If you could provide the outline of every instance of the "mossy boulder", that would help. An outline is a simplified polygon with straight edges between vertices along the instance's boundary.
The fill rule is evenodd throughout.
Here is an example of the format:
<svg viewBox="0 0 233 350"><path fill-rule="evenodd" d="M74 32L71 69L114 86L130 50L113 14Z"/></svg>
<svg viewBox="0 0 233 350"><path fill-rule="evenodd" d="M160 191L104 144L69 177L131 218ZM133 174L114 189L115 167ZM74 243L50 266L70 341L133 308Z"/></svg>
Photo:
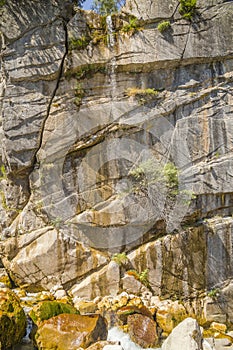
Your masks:
<svg viewBox="0 0 233 350"><path fill-rule="evenodd" d="M55 301L43 301L34 306L33 308L30 312L29 315L35 324L37 325L41 322L49 319L55 316L62 314L79 314L79 311L73 306L69 304L64 303Z"/></svg>
<svg viewBox="0 0 233 350"><path fill-rule="evenodd" d="M10 279L9 276L4 268L0 268L0 283L4 285L6 285L4 286L11 289L12 288L12 284Z"/></svg>
<svg viewBox="0 0 233 350"><path fill-rule="evenodd" d="M107 330L107 322L102 316L98 315L94 315L86 316L88 315L68 314L61 314L52 318L39 324L37 332L35 338L37 346L39 350L54 350L52 349L61 350L76 350L80 347L85 349L92 344L100 340L106 340L108 331Z"/></svg>
<svg viewBox="0 0 233 350"><path fill-rule="evenodd" d="M10 347L20 342L24 335L26 330L26 317L24 312L21 306L20 307L20 302L18 298L13 291L7 288L2 288L0 291L0 343L2 348L5 349Z"/></svg>

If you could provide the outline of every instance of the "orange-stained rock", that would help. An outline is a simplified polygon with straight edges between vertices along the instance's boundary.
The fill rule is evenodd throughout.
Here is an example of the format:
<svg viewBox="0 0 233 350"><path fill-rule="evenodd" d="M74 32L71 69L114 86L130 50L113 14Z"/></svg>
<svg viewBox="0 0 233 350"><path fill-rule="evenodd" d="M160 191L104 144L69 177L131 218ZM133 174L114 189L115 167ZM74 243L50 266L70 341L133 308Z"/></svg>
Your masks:
<svg viewBox="0 0 233 350"><path fill-rule="evenodd" d="M63 313L68 314L79 314L79 312L76 308L71 305L62 302L54 301L44 301L40 302L36 305L33 308L29 313L29 315L35 324L37 325L41 322L49 319Z"/></svg>
<svg viewBox="0 0 233 350"><path fill-rule="evenodd" d="M75 306L80 313L80 314L84 315L85 314L95 313L97 308L97 305L93 302L89 301L85 301L81 300L81 301L75 304Z"/></svg>
<svg viewBox="0 0 233 350"><path fill-rule="evenodd" d="M153 316L148 308L143 305L142 305L138 307L134 305L127 305L127 306L120 308L117 312L117 314L120 320L125 324L127 321L128 316L134 314L141 314L153 319Z"/></svg>
<svg viewBox="0 0 233 350"><path fill-rule="evenodd" d="M40 350L47 350L51 349L62 350L75 350L80 347L86 348L95 342L102 340L106 340L107 336L107 322L102 316L98 315L93 315L89 316L73 314L62 314L43 322L39 327L35 337L37 345Z"/></svg>
<svg viewBox="0 0 233 350"><path fill-rule="evenodd" d="M147 316L140 314L134 314L128 316L128 331L130 336L133 341L139 345L144 348L151 347L157 344L158 342L158 338L155 321L150 318Z"/></svg>
<svg viewBox="0 0 233 350"><path fill-rule="evenodd" d="M224 324L219 323L215 322L212 322L210 326L210 330L211 329L218 332L225 333L227 329L227 326Z"/></svg>
<svg viewBox="0 0 233 350"><path fill-rule="evenodd" d="M173 329L174 328L188 316L187 312L183 304L182 304L177 301L165 300L167 301L161 302L159 306L158 304L158 309L156 315L156 319L157 323L166 335L170 334Z"/></svg>

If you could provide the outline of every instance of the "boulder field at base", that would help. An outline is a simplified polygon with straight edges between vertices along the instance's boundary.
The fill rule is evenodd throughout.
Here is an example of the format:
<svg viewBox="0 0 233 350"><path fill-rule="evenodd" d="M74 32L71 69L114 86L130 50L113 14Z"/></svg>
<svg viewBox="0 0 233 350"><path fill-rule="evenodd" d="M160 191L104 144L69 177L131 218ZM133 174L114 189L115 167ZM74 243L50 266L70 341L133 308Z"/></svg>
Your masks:
<svg viewBox="0 0 233 350"><path fill-rule="evenodd" d="M150 349L175 350L187 349L192 350L209 350L211 345L213 350L231 350L233 346L233 333L225 324L216 321L216 315L208 315L208 319L203 315L193 315L191 306L180 301L162 300L156 297L145 295L144 298L131 294L123 293L115 297L107 296L90 301L70 296L66 296L61 299L55 297L59 288L50 292L30 293L17 289L11 290L7 288L0 289L1 301L0 313L1 317L1 325L0 340L3 349L8 349L8 347L15 346L15 350L33 350L33 345L40 350L75 350L79 349L100 350L104 349L111 350L136 350L146 348ZM7 325L3 322L6 318L8 321ZM27 318L27 330L26 327L26 316ZM181 318L181 309L183 312Z"/></svg>

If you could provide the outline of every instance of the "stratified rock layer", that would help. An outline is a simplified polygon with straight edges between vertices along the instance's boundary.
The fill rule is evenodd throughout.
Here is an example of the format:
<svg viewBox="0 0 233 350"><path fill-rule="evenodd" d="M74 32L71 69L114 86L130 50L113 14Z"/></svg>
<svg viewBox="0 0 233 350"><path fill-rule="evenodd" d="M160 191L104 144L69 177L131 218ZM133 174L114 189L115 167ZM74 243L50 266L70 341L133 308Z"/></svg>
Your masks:
<svg viewBox="0 0 233 350"><path fill-rule="evenodd" d="M232 27L233 9L231 1L197 1L197 7L192 20L183 19L179 11L179 2L161 1L128 1L120 14L107 18L106 23L96 14L79 10L69 1L50 1L46 3L26 1L19 6L16 1L11 0L1 7L1 75L0 79L1 137L1 217L2 237L1 252L2 262L16 284L32 290L49 289L57 283L68 289L72 287L72 294L92 299L99 295L116 294L127 286L127 269L136 269L138 278L134 285L139 293L145 288L161 296L179 298L197 297L207 290L222 289L224 296L228 297L233 275L232 266L232 217L233 193L232 139L233 131L232 104L233 58L232 51L233 34ZM128 266L110 262L111 255L121 251L127 252ZM231 323L231 307L222 300L223 310L222 315ZM162 33L157 28L160 21L170 19L171 27ZM132 25L132 15L139 17L136 27Z"/></svg>

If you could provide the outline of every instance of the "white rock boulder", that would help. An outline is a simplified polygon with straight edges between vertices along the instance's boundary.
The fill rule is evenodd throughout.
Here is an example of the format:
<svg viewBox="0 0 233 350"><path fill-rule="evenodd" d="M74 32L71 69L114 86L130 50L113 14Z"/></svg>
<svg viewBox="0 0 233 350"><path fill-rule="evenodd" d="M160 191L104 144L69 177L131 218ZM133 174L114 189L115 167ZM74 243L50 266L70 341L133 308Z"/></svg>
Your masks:
<svg viewBox="0 0 233 350"><path fill-rule="evenodd" d="M180 323L177 327L176 326L163 344L161 349L164 350L203 350L202 343L202 337L201 330L196 320L192 318L186 318L185 320Z"/></svg>

